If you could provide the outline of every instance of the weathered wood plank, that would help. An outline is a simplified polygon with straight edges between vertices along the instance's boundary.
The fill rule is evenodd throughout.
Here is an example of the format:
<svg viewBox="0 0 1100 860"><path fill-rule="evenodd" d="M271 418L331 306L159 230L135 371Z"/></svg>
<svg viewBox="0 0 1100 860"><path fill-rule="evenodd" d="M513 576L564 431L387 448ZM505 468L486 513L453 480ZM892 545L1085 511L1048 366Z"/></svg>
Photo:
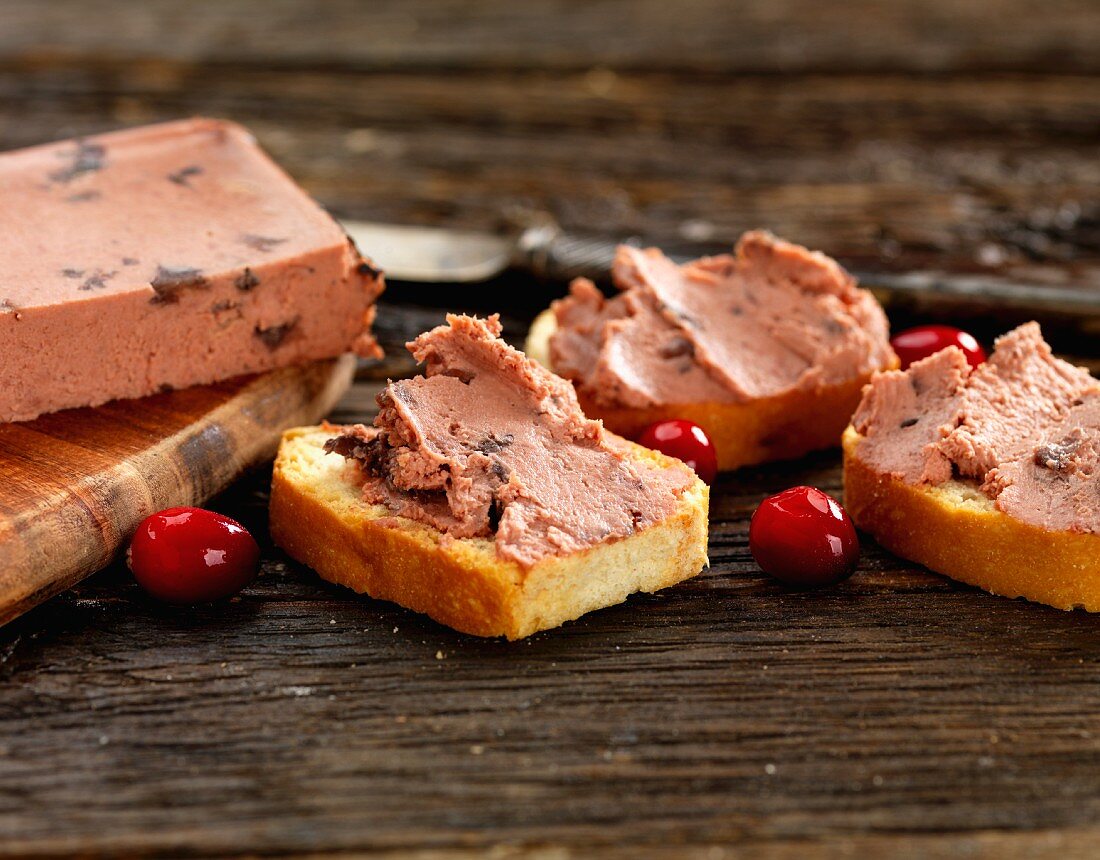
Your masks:
<svg viewBox="0 0 1100 860"><path fill-rule="evenodd" d="M520 4L509 0L389 0L364 4L351 0L326 0L323 10L308 0L244 0L198 3L187 0L159 0L136 8L122 0L5 0L0 54L32 56L115 54L121 56L294 65L338 65L359 68L415 67L540 69L631 68L691 68L725 72L884 69L920 72L1037 69L1098 71L1100 63L1095 47L1100 34L1100 21L1090 0L1051 0L1039 7L1027 0L849 0L841 7L815 0L787 0L783 3L753 2L634 0L529 0Z"/></svg>

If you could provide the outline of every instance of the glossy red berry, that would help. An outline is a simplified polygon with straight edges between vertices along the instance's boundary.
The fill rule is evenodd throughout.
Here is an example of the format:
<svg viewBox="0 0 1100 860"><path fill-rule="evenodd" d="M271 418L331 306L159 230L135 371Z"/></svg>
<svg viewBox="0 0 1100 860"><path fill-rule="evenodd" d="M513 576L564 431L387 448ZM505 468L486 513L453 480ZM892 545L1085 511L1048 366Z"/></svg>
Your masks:
<svg viewBox="0 0 1100 860"><path fill-rule="evenodd" d="M234 595L253 580L258 569L259 547L248 531L236 521L211 511L189 507L177 507L160 511L143 520L133 537L127 559L136 580L153 597L172 603L192 603L210 601Z"/></svg>
<svg viewBox="0 0 1100 860"><path fill-rule="evenodd" d="M859 556L859 541L854 527L844 508L828 494L809 486L797 486L765 499L755 512L750 523L749 544L753 556L764 572L790 586L809 588L833 584L846 578L852 573Z"/></svg>
<svg viewBox="0 0 1100 860"><path fill-rule="evenodd" d="M912 328L900 332L891 339L891 344L901 363L901 369L906 369L913 363L931 355L949 346L956 346L963 351L971 368L976 367L986 360L986 353L973 335L954 327L943 325L926 325Z"/></svg>
<svg viewBox="0 0 1100 860"><path fill-rule="evenodd" d="M650 425L642 431L637 440L639 444L679 459L693 469L701 480L709 484L713 483L717 473L717 462L715 450L703 428L691 421L679 419L659 421Z"/></svg>

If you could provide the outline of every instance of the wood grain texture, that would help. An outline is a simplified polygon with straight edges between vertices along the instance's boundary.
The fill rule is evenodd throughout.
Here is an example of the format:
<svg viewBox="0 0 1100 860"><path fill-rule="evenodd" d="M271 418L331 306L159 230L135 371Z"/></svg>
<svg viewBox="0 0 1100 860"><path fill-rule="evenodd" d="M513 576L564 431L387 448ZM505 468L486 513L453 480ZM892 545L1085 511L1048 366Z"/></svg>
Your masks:
<svg viewBox="0 0 1100 860"><path fill-rule="evenodd" d="M520 4L509 0L371 0L235 0L157 0L133 11L124 0L5 0L0 51L34 57L93 53L202 62L247 62L307 67L487 69L684 68L723 72L789 72L807 70L887 69L914 72L1055 69L1098 72L1100 24L1090 0L1048 0L1041 8L1026 0L853 0L842 3L792 0L776 3L717 0L529 0Z"/></svg>
<svg viewBox="0 0 1100 860"><path fill-rule="evenodd" d="M100 407L61 411L33 421L0 425L0 625L108 564L144 517L165 507L198 504L219 492L249 468L272 457L283 428L313 422L328 412L348 387L354 370L354 357L344 357L139 399L115 401Z"/></svg>
<svg viewBox="0 0 1100 860"><path fill-rule="evenodd" d="M839 492L839 456L826 453L794 464L729 475L714 487L710 574L660 595L640 598L517 645L471 640L389 605L351 597L289 561L266 542L266 474L244 478L213 504L251 527L264 545L263 576L235 602L181 612L147 602L118 563L0 630L0 855L367 855L391 858L762 857L1094 857L1100 834L1100 629L1095 618L986 596L907 565L866 540L858 574L836 590L788 593L759 574L747 549L748 518L763 495L803 482ZM722 240L763 225L864 266L1000 273L1060 281L1093 279L1100 270L1100 21L1091 0L900 0L896 2L589 2L273 0L8 1L0 5L0 144L5 147L195 112L245 121L296 177L339 215L474 227L497 226L521 210L545 211L576 232L639 233L664 244ZM442 320L444 308L504 312L506 336L521 343L527 323L562 287L509 276L477 290L391 284L378 315L387 361L361 372L333 419L364 420L384 379L413 371L399 344ZM997 330L981 319L966 322L987 338Z"/></svg>

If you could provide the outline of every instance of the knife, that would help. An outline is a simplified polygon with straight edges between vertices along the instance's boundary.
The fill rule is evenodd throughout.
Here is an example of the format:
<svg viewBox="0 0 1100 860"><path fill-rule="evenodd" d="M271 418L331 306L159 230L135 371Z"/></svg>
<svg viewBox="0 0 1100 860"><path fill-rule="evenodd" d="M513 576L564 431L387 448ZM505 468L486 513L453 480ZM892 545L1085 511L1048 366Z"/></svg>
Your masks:
<svg viewBox="0 0 1100 860"><path fill-rule="evenodd" d="M511 269L524 270L543 280L566 281L579 276L606 283L618 244L643 245L637 236L614 240L599 236L580 236L567 233L547 221L510 233L499 234L419 226L407 226L347 220L342 223L351 237L395 281L466 284L484 282ZM952 274L936 271L893 272L849 271L885 304L913 305L923 310L1002 312L1024 316L1057 316L1069 318L1090 329L1100 330L1100 285L1094 282L1077 285L1050 285L1020 282L993 276ZM675 253L669 257L681 264L689 258Z"/></svg>

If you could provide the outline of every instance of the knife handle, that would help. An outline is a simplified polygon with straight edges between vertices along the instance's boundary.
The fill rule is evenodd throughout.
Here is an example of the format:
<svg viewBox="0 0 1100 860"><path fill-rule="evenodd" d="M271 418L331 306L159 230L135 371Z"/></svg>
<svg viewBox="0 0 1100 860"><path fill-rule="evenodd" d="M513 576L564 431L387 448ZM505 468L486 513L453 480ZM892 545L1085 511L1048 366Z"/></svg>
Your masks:
<svg viewBox="0 0 1100 860"><path fill-rule="evenodd" d="M566 282L577 277L585 277L594 281L607 282L618 244L637 244L635 239L615 241L599 237L589 237L568 234L552 226L541 225L528 228L522 235L517 245L516 259L512 263L517 267L529 271L541 279Z"/></svg>

